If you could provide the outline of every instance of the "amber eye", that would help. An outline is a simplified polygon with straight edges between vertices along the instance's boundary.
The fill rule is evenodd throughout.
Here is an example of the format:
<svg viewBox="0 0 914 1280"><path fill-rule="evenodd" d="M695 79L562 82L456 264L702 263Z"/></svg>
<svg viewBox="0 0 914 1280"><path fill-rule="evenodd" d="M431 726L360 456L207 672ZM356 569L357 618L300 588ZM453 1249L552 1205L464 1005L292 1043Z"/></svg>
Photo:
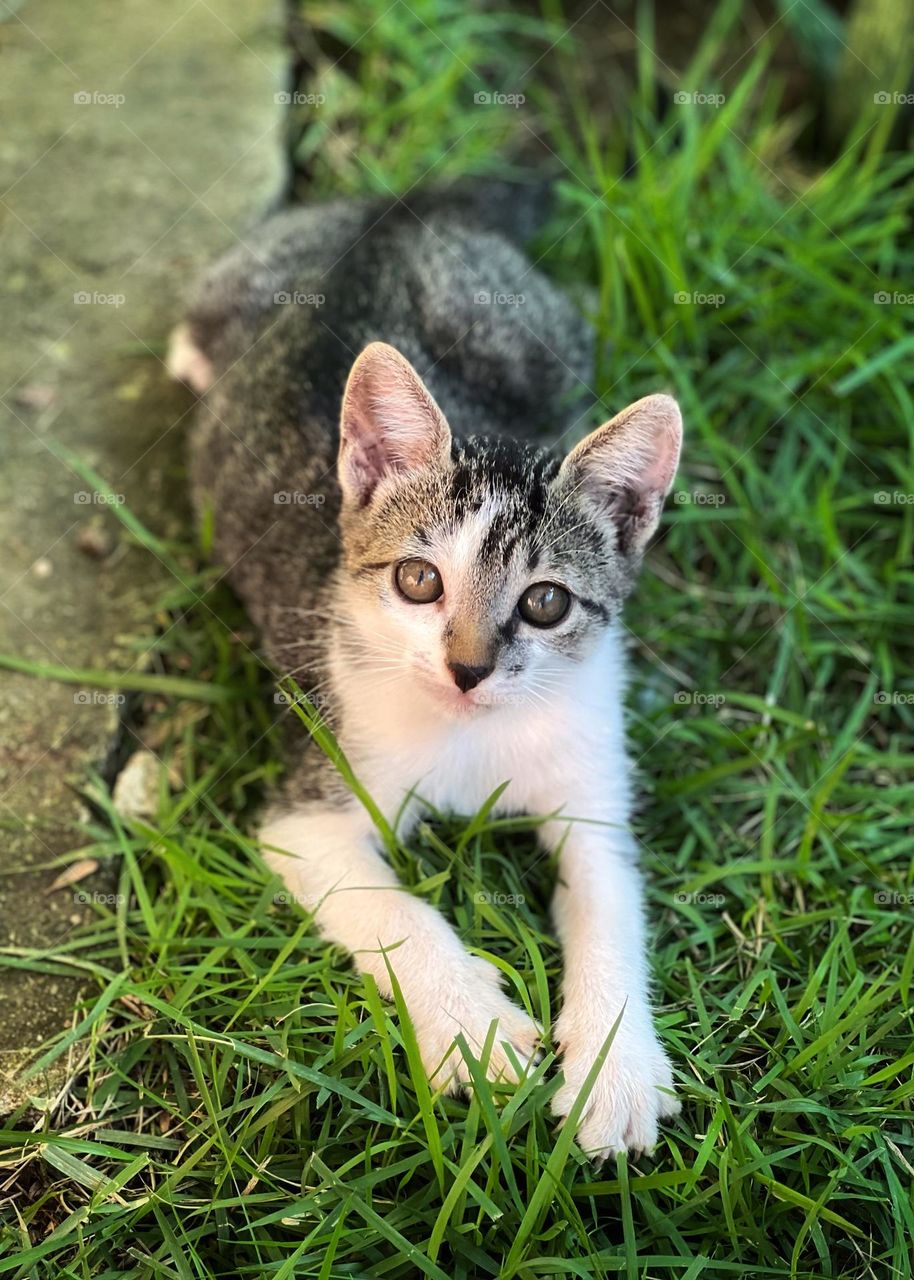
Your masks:
<svg viewBox="0 0 914 1280"><path fill-rule="evenodd" d="M438 569L432 563L419 559L409 559L398 564L395 573L395 581L400 592L407 600L417 603L430 603L439 599L443 592L443 586Z"/></svg>
<svg viewBox="0 0 914 1280"><path fill-rule="evenodd" d="M518 609L523 618L534 626L545 627L555 625L564 618L568 611L571 601L570 593L564 588L554 583L543 582L535 584L526 590L518 602Z"/></svg>

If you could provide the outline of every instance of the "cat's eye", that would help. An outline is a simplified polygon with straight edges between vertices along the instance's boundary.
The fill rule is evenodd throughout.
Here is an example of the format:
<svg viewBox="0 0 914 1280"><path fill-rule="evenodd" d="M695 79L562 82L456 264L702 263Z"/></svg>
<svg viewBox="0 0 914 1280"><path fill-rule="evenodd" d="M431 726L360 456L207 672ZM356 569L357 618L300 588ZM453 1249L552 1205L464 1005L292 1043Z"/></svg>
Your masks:
<svg viewBox="0 0 914 1280"><path fill-rule="evenodd" d="M410 559L399 563L396 568L395 575L396 584L401 594L408 600L415 603L430 603L439 599L443 593L443 586L440 574L436 566L422 559Z"/></svg>
<svg viewBox="0 0 914 1280"><path fill-rule="evenodd" d="M562 620L569 610L571 601L570 593L558 584L547 582L539 582L528 588L518 602L518 609L522 617L534 626L543 627L553 626Z"/></svg>

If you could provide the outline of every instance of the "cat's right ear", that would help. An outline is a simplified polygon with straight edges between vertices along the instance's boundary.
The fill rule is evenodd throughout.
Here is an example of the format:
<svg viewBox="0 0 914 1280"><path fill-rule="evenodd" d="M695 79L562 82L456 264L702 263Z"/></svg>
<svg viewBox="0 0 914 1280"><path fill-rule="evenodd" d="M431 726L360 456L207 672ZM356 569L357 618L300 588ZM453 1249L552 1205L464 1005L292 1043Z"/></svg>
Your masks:
<svg viewBox="0 0 914 1280"><path fill-rule="evenodd" d="M678 403L668 395L654 394L643 398L631 405L581 441L564 460L560 474L572 487L595 502L599 511L615 525L619 549L628 554L640 555L659 521L664 501L672 486L677 468L682 442L682 418Z"/></svg>
<svg viewBox="0 0 914 1280"><path fill-rule="evenodd" d="M360 507L368 503L381 480L393 474L403 474L449 459L451 434L443 413L410 363L393 346L375 341L366 347L355 361L347 382L342 405L338 470L344 501Z"/></svg>

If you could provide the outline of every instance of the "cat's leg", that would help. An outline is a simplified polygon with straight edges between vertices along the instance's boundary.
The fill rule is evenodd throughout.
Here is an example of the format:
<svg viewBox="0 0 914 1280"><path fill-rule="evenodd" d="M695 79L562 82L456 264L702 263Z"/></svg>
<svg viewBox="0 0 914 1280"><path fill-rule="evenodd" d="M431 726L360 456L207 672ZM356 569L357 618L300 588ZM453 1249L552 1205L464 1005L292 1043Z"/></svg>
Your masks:
<svg viewBox="0 0 914 1280"><path fill-rule="evenodd" d="M474 1055L480 1057L493 1020L498 1024L488 1064L488 1077L516 1081L536 1055L539 1032L534 1022L501 991L498 971L489 963L470 955L437 909L404 890L378 848L372 826L362 808L334 808L316 803L271 818L260 834L267 863L284 879L295 899L314 915L323 934L350 952L359 971L371 974L387 999L393 996L388 966L393 970L412 1020L424 1066L433 1083L457 1091L471 1080L468 1067L454 1041L462 1033Z"/></svg>
<svg viewBox="0 0 914 1280"><path fill-rule="evenodd" d="M649 971L647 962L642 888L632 836L624 826L554 820L541 829L545 845L559 852L558 881L553 904L554 919L564 950L563 1004L554 1035L563 1064L564 1083L552 1101L555 1115L567 1116L617 1019L622 1019L587 1101L578 1127L577 1140L584 1151L598 1158L626 1149L650 1151L656 1143L658 1120L676 1113L680 1106L673 1096L670 1065L654 1029L648 994ZM588 810L568 804L567 813L586 817ZM591 814L604 808L593 805Z"/></svg>

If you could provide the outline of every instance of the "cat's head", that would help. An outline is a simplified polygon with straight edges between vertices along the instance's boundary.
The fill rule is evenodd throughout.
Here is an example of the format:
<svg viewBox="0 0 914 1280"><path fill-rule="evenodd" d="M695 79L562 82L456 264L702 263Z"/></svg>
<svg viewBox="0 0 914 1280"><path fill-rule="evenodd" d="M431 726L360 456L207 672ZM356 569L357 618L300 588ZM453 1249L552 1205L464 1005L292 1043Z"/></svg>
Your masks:
<svg viewBox="0 0 914 1280"><path fill-rule="evenodd" d="M361 659L377 663L378 679L410 676L415 696L457 716L502 705L535 704L559 688L570 669L592 653L632 588L646 543L656 527L677 467L682 432L679 406L665 394L643 398L591 433L565 457L511 440L482 436L455 441L441 410L412 366L391 346L374 342L355 361L343 399L339 464L343 566L350 627L356 628Z"/></svg>

